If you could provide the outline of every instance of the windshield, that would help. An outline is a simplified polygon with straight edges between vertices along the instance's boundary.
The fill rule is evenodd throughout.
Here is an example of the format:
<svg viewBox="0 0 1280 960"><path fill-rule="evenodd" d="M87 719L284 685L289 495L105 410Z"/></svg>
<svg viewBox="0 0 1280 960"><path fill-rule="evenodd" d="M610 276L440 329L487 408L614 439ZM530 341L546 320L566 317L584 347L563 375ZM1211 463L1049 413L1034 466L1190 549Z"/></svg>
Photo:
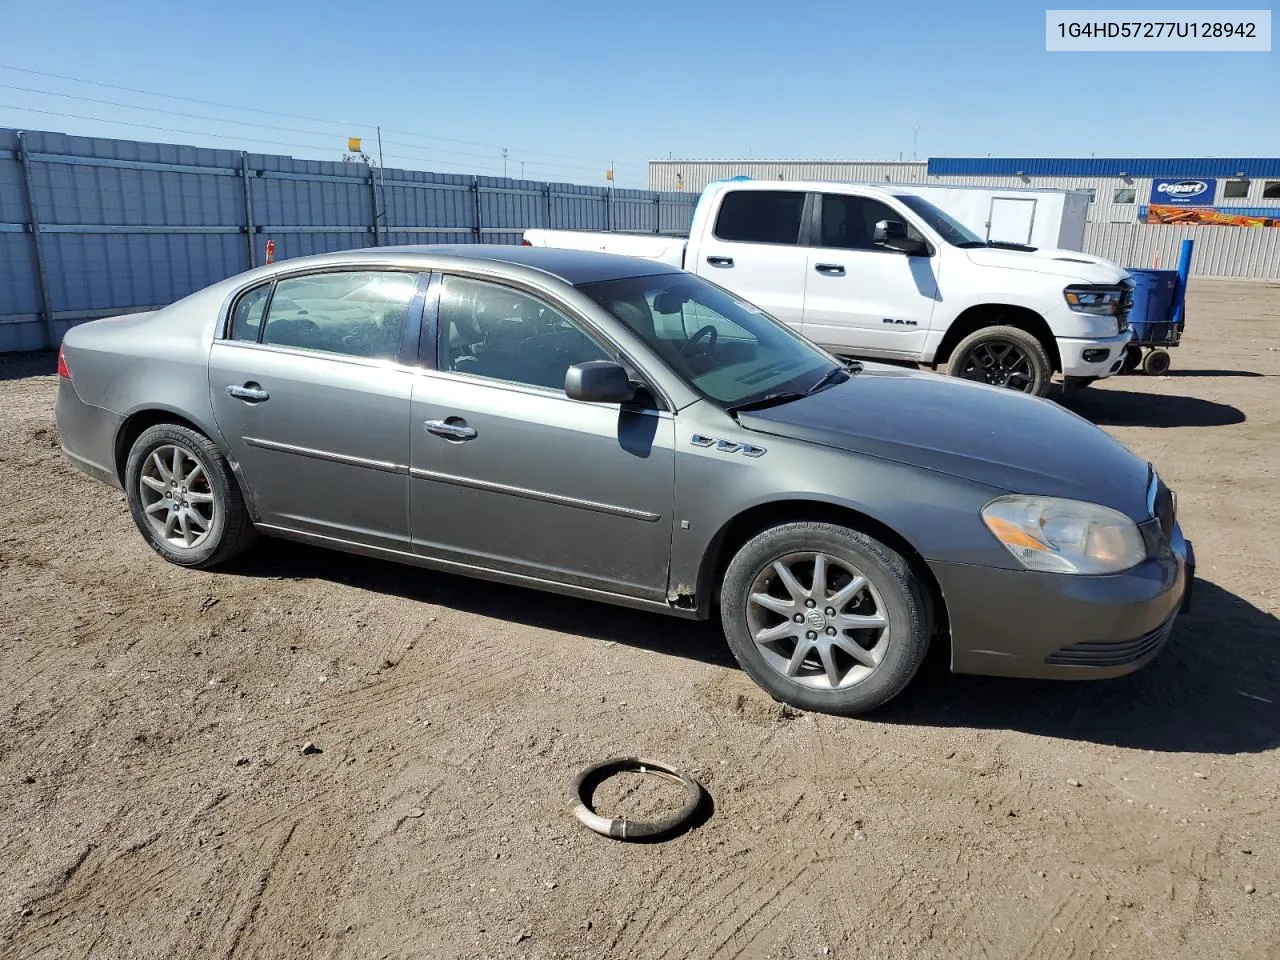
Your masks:
<svg viewBox="0 0 1280 960"><path fill-rule="evenodd" d="M725 406L736 406L783 394L802 394L821 385L843 379L830 377L832 371L841 369L831 357L755 307L707 281L685 272L583 284L579 289L634 332L702 395Z"/></svg>
<svg viewBox="0 0 1280 960"><path fill-rule="evenodd" d="M948 243L955 246L964 247L987 246L984 241L962 224L921 196L910 194L895 195L897 199L922 218Z"/></svg>

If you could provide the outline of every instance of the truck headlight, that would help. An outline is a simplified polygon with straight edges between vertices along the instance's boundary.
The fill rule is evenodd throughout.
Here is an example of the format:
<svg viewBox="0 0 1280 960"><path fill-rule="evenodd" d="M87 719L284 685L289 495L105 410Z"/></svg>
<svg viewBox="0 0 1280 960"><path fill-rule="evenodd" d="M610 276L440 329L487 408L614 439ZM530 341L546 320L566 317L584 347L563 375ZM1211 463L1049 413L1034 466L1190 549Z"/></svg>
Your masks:
<svg viewBox="0 0 1280 960"><path fill-rule="evenodd" d="M1124 292L1118 287L1100 285L1072 285L1064 288L1064 296L1070 309L1076 312L1095 315L1114 315L1119 307Z"/></svg>
<svg viewBox="0 0 1280 960"><path fill-rule="evenodd" d="M997 498L982 508L982 517L989 530L1024 567L1034 571L1092 575L1117 573L1138 565L1146 556L1145 542L1135 523L1122 513L1100 505L1058 498L1014 495Z"/></svg>

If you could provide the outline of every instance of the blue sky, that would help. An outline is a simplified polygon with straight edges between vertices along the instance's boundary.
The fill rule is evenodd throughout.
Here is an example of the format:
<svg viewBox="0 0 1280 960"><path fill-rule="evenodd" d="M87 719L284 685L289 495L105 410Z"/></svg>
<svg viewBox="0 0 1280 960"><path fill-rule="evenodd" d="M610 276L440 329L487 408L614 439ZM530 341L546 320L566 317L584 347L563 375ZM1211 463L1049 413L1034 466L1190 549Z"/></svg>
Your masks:
<svg viewBox="0 0 1280 960"><path fill-rule="evenodd" d="M1046 53L1043 4L954 2L810 3L745 0L733 3L648 1L623 5L563 0L553 5L503 0L475 4L389 0L231 3L77 0L0 0L0 64L231 105L221 108L0 68L0 125L340 159L347 133L372 135L374 123L383 128L387 166L501 174L503 145L510 175L534 178L600 183L610 161L616 162L618 186L644 186L646 160L654 157L910 158L917 123L919 155L1089 156L1280 156L1280 53ZM234 108L251 107L314 118L303 120ZM92 100L145 105L149 112Z"/></svg>

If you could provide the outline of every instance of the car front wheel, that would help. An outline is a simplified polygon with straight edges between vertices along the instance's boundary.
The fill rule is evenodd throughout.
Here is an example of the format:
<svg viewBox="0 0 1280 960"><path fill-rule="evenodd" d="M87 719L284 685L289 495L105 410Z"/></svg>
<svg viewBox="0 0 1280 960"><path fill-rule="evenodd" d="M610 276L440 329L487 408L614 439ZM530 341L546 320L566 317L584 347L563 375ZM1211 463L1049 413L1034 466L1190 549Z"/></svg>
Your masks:
<svg viewBox="0 0 1280 960"><path fill-rule="evenodd" d="M126 493L135 524L152 548L168 561L185 567L210 568L226 561L243 551L254 539L254 531L241 491L226 459L212 441L188 427L162 423L144 430L131 447L125 470Z"/></svg>
<svg viewBox="0 0 1280 960"><path fill-rule="evenodd" d="M1044 345L1033 335L1019 328L1001 325L979 329L962 340L953 350L946 371L950 375L1042 397L1047 394L1053 376L1053 364Z"/></svg>
<svg viewBox="0 0 1280 960"><path fill-rule="evenodd" d="M925 656L931 632L928 592L900 553L864 533L831 523L793 522L767 529L744 544L729 564L721 592L721 618L729 645L743 669L777 699L802 709L844 715L858 714L882 705L902 691L916 673Z"/></svg>

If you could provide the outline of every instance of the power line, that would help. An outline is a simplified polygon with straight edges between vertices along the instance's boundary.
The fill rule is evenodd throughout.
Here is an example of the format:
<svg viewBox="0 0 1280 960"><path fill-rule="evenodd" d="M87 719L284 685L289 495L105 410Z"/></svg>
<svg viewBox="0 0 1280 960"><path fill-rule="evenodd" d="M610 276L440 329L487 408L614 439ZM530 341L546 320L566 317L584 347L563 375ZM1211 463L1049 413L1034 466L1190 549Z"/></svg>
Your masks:
<svg viewBox="0 0 1280 960"><path fill-rule="evenodd" d="M230 104L222 102L149 90L5 64L0 64L0 68L28 74L129 92L143 95L228 109L347 127L373 127L377 124L328 119L261 108ZM424 134L384 126L383 130L416 139L428 140L501 150L501 145ZM584 161L594 165L611 163L602 159L542 151L515 148L515 153ZM83 99L88 99L69 94L54 94L48 91L31 91ZM624 167L639 169L643 164L625 163ZM158 109L135 105L135 109L154 110ZM132 106L127 104L113 104L121 106ZM106 104L112 101L98 101ZM12 89L27 89L17 87Z"/></svg>
<svg viewBox="0 0 1280 960"><path fill-rule="evenodd" d="M245 127L251 127L319 137L329 137L334 135L324 131L279 126L275 124L210 116L186 111L168 110L163 108L126 103L118 101L4 83L0 83L0 88L121 108L208 121ZM434 152L484 160L493 160L493 156L430 146L426 146ZM557 164L528 160L528 165L559 169L568 169L579 166L583 169L597 169L576 164ZM385 145L406 147L412 149L422 149L424 145L409 144L386 139ZM414 159L430 162L451 162L446 160L438 160L415 156Z"/></svg>

